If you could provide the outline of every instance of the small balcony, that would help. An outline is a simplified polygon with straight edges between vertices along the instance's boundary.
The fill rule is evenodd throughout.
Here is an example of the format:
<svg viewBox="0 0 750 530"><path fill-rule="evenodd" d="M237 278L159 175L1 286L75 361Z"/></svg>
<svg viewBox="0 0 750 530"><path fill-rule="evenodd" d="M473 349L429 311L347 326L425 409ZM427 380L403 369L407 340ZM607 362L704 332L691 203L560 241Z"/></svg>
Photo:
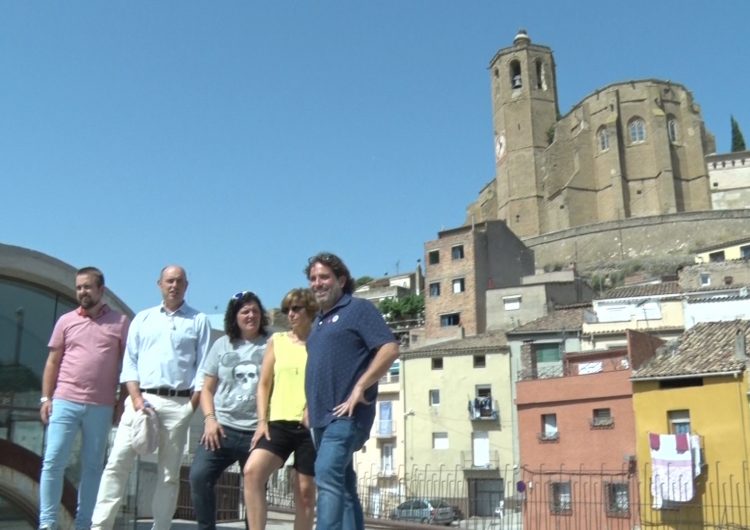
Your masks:
<svg viewBox="0 0 750 530"><path fill-rule="evenodd" d="M378 478L393 478L397 477L397 475L396 471L393 467L389 466L385 466L380 468L377 474Z"/></svg>
<svg viewBox="0 0 750 530"><path fill-rule="evenodd" d="M592 430L609 429L613 429L615 425L614 417L608 416L610 417L599 417L590 419L590 427Z"/></svg>
<svg viewBox="0 0 750 530"><path fill-rule="evenodd" d="M560 438L560 434L556 431L557 432L544 432L538 433L537 438L540 443L558 443Z"/></svg>
<svg viewBox="0 0 750 530"><path fill-rule="evenodd" d="M468 407L469 419L472 421L497 421L499 418L499 413L497 400L492 400L489 396L468 401Z"/></svg>
<svg viewBox="0 0 750 530"><path fill-rule="evenodd" d="M490 451L477 454L471 451L461 451L461 459L463 470L495 470L499 469L499 455L498 451Z"/></svg>
<svg viewBox="0 0 750 530"><path fill-rule="evenodd" d="M378 439L385 439L392 438L396 437L396 422L393 420L378 420L375 424L375 428L374 437Z"/></svg>

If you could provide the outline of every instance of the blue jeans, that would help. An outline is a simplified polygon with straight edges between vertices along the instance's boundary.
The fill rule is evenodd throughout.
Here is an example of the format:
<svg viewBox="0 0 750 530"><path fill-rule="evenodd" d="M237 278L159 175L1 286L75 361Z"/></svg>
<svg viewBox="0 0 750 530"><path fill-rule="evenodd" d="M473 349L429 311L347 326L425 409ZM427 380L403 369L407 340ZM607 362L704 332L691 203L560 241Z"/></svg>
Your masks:
<svg viewBox="0 0 750 530"><path fill-rule="evenodd" d="M240 470L244 469L244 465L248 458L251 443L254 431L242 431L222 426L226 437L221 440L221 447L214 451L209 451L202 446L198 446L190 471L191 494L198 527L203 530L214 530L216 526L216 497L214 489L215 485L223 471L235 462L239 462Z"/></svg>
<svg viewBox="0 0 750 530"><path fill-rule="evenodd" d="M104 466L104 459L109 431L112 426L113 406L76 403L61 399L54 399L48 427L46 445L40 480L40 526L56 527L58 514L63 488L64 472L69 460L76 434L81 430L81 477L78 489L78 499L75 523L76 529L88 529L91 525L91 519Z"/></svg>
<svg viewBox="0 0 750 530"><path fill-rule="evenodd" d="M369 434L354 421L346 417L334 421L322 428L313 428L313 436L317 451L315 466L315 481L318 489L317 504L317 530L364 530L364 521L362 509L357 492L357 480L353 465L353 454L363 446Z"/></svg>

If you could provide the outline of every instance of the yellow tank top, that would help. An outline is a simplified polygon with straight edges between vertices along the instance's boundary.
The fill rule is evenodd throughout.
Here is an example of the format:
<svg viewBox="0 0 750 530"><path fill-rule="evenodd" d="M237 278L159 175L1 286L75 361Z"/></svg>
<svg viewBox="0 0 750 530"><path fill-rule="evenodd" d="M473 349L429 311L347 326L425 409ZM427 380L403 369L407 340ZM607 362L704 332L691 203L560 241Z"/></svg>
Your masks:
<svg viewBox="0 0 750 530"><path fill-rule="evenodd" d="M307 356L305 344L294 343L287 332L274 333L272 338L275 361L274 366L274 376L273 389L270 404L269 421L302 421L306 401L305 394L305 371Z"/></svg>

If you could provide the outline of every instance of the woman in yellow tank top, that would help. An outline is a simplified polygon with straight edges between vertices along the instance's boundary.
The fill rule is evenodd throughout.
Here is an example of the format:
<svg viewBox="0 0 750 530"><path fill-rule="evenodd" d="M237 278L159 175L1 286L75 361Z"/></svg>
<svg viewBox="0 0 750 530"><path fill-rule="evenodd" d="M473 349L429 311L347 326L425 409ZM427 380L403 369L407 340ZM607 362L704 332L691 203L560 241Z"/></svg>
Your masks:
<svg viewBox="0 0 750 530"><path fill-rule="evenodd" d="M307 427L305 390L304 386L307 355L305 343L318 307L310 289L292 289L282 300L281 310L288 315L291 331L274 333L267 343L257 390L258 423L251 445L251 452L244 469L244 492L249 530L265 530L267 516L266 483L272 473L282 466L292 452L294 452L296 477L294 482L295 510L294 530L311 530L313 525L315 501L314 471L315 451L310 432Z"/></svg>

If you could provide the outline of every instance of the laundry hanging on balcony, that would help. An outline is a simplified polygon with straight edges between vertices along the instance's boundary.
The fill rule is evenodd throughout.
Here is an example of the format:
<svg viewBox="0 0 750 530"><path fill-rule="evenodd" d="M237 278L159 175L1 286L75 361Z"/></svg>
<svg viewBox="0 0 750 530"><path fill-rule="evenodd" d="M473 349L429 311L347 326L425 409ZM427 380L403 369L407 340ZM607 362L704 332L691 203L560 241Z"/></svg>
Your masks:
<svg viewBox="0 0 750 530"><path fill-rule="evenodd" d="M664 506L664 502L687 502L691 500L695 493L694 479L700 474L702 463L700 453L700 439L699 435L683 434L664 434L648 433L652 465L651 487L652 501L652 507L659 510Z"/></svg>

